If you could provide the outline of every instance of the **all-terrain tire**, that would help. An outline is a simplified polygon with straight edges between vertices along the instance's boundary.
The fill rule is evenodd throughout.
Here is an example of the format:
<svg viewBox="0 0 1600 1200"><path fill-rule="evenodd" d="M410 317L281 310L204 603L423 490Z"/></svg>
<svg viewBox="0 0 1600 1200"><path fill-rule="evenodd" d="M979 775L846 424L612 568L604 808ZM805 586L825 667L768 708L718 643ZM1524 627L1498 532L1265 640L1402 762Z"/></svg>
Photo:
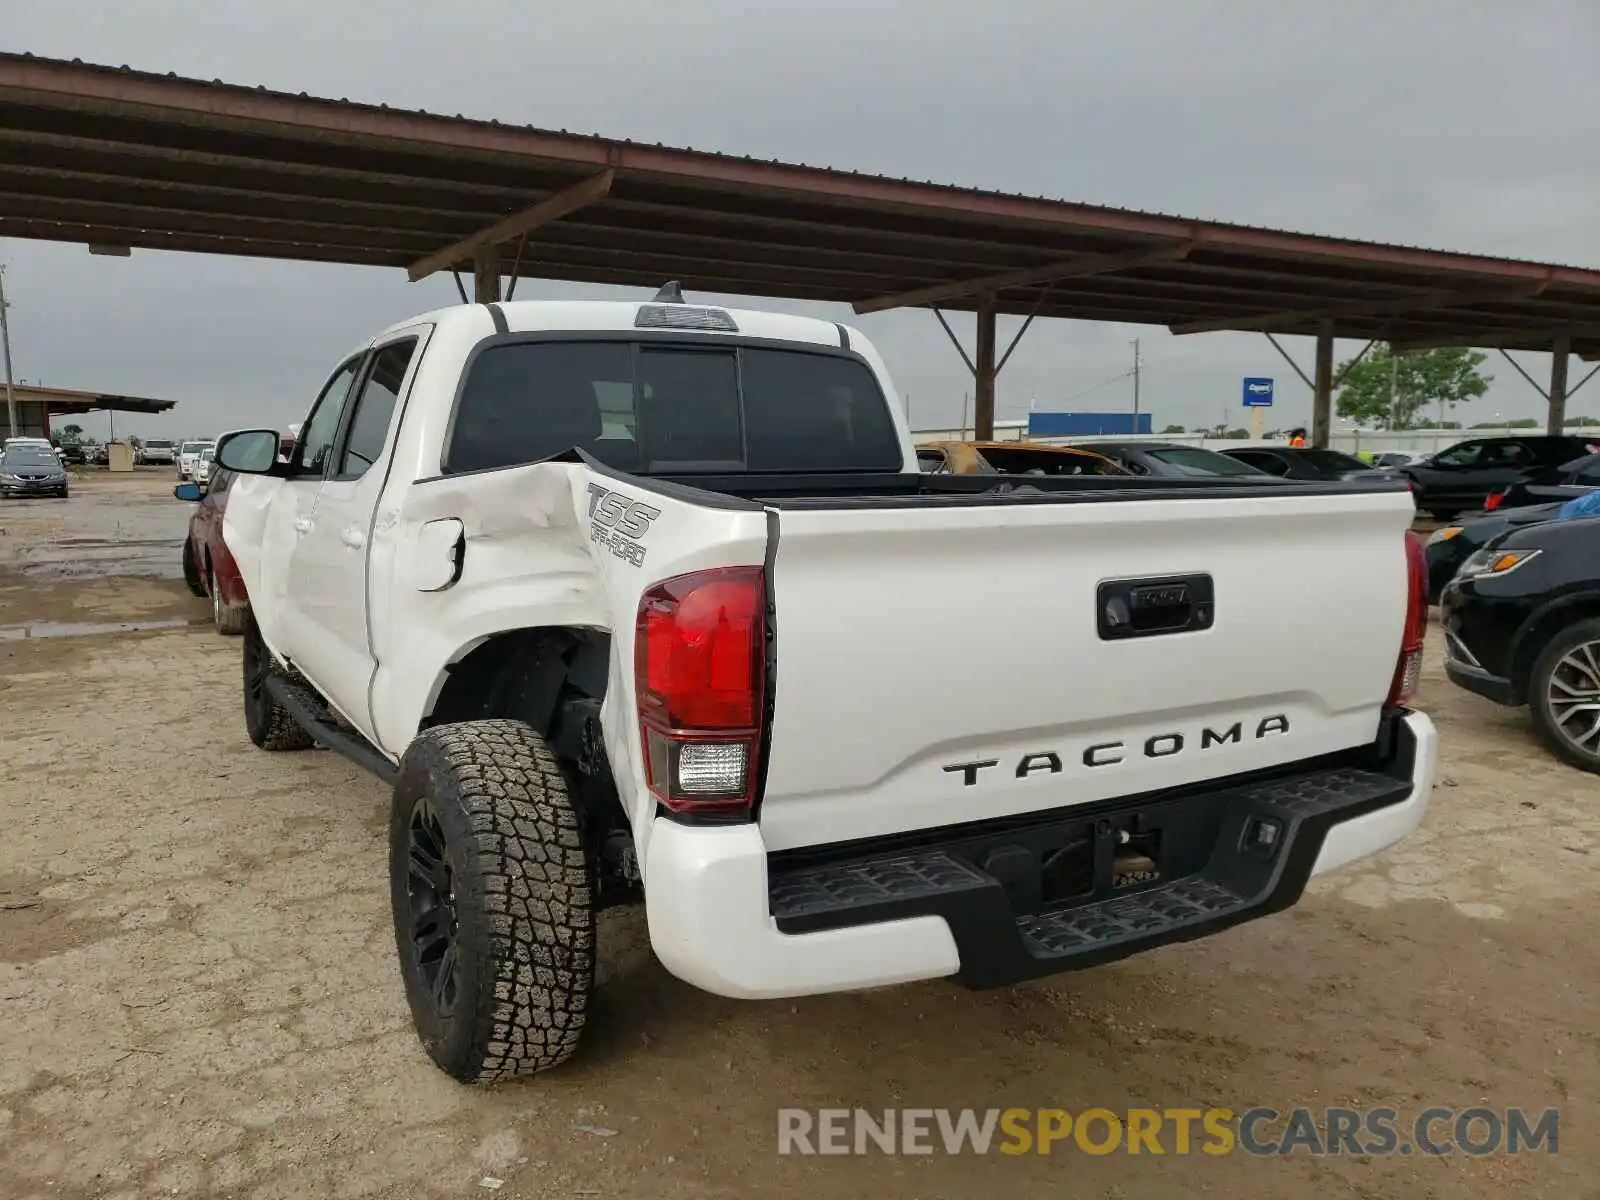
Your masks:
<svg viewBox="0 0 1600 1200"><path fill-rule="evenodd" d="M194 550L192 541L186 537L182 553L182 564L183 576L187 587L194 596L203 598L207 595Z"/></svg>
<svg viewBox="0 0 1600 1200"><path fill-rule="evenodd" d="M248 606L232 605L228 604L223 596L213 569L209 574L209 589L212 599L214 624L217 632L225 636L238 636L245 633L249 616Z"/></svg>
<svg viewBox="0 0 1600 1200"><path fill-rule="evenodd" d="M1600 644L1600 619L1589 619L1577 622L1558 633L1539 654L1530 672L1527 694L1532 722L1537 733L1555 755L1571 765L1592 773L1600 774L1600 747L1592 741L1583 746L1576 743L1564 733L1552 703L1552 681L1563 659L1581 646L1591 646L1590 658L1600 660L1600 650L1592 649ZM1592 669L1574 677L1568 667L1569 677L1566 688L1555 688L1573 701L1583 701L1569 690L1575 685L1588 692L1585 682L1600 682L1592 679L1585 680L1583 675L1594 676ZM1580 709L1574 714L1580 721L1600 715L1592 710Z"/></svg>
<svg viewBox="0 0 1600 1200"><path fill-rule="evenodd" d="M529 726L513 720L483 720L433 727L413 740L402 760L392 802L390 829L391 898L401 974L417 1032L431 1058L444 1072L463 1082L489 1081L540 1072L567 1061L578 1049L595 970L596 933L590 857L579 814L560 767L544 740Z"/></svg>
<svg viewBox="0 0 1600 1200"><path fill-rule="evenodd" d="M315 740L271 694L266 687L266 681L278 669L273 662L271 655L254 624L247 617L243 653L243 707L247 733L254 745L266 751L293 751L310 749Z"/></svg>

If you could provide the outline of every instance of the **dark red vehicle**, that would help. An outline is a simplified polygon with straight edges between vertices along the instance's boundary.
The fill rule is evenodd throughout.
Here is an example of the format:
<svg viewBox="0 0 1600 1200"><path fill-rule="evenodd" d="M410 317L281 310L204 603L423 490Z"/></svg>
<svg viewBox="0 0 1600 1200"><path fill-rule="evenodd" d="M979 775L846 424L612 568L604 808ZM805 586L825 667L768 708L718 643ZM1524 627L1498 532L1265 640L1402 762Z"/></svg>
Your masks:
<svg viewBox="0 0 1600 1200"><path fill-rule="evenodd" d="M208 484L184 483L174 489L175 498L197 502L183 550L183 567L185 582L194 595L211 598L216 629L224 635L236 635L244 633L248 615L248 596L236 563L223 541L223 519L228 492L235 477L232 473L214 465Z"/></svg>

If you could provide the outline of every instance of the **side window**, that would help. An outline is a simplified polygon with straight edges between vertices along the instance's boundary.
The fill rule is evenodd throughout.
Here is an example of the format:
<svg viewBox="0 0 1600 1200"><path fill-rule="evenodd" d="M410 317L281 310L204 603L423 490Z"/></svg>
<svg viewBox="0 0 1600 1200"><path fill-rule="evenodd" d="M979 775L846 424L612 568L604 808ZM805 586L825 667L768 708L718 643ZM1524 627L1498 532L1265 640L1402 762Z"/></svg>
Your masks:
<svg viewBox="0 0 1600 1200"><path fill-rule="evenodd" d="M1478 465L1486 443L1474 442L1460 445L1444 451L1435 457L1434 462L1441 466L1452 467L1470 467Z"/></svg>
<svg viewBox="0 0 1600 1200"><path fill-rule="evenodd" d="M347 480L359 479L382 454L397 405L401 387L417 346L415 338L384 345L372 357L359 395L354 402L354 411L346 432L335 478Z"/></svg>
<svg viewBox="0 0 1600 1200"><path fill-rule="evenodd" d="M948 465L945 453L939 450L920 449L916 452L919 470L923 473L936 474L948 472Z"/></svg>
<svg viewBox="0 0 1600 1200"><path fill-rule="evenodd" d="M1590 486L1600 486L1600 458L1586 462L1573 476L1571 482L1575 484Z"/></svg>
<svg viewBox="0 0 1600 1200"><path fill-rule="evenodd" d="M298 438L293 464L298 473L320 475L324 473L331 456L346 398L365 355L357 355L342 365L324 388Z"/></svg>
<svg viewBox="0 0 1600 1200"><path fill-rule="evenodd" d="M1478 465L1486 467L1503 466L1523 466L1532 464L1532 454L1526 447L1516 442L1502 441L1485 444Z"/></svg>

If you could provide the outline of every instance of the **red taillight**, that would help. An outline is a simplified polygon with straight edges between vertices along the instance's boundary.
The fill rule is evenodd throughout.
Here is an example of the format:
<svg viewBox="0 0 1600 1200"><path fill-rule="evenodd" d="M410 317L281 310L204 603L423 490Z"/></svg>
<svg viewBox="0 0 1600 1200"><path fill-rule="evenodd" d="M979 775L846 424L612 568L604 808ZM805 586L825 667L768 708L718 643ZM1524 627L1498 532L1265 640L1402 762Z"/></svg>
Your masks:
<svg viewBox="0 0 1600 1200"><path fill-rule="evenodd" d="M1499 508L1505 499L1509 489L1492 493L1486 497L1483 507L1485 511L1493 511Z"/></svg>
<svg viewBox="0 0 1600 1200"><path fill-rule="evenodd" d="M1415 696L1419 682L1428 616L1428 574L1424 541L1415 533L1408 530L1405 535L1408 579L1408 594L1405 624L1400 650L1386 705L1390 707L1408 707Z"/></svg>
<svg viewBox="0 0 1600 1200"><path fill-rule="evenodd" d="M660 802L673 811L728 814L748 810L754 799L764 701L766 638L766 601L763 569L758 567L733 567L681 575L650 588L641 599L636 623L635 683L648 786Z"/></svg>

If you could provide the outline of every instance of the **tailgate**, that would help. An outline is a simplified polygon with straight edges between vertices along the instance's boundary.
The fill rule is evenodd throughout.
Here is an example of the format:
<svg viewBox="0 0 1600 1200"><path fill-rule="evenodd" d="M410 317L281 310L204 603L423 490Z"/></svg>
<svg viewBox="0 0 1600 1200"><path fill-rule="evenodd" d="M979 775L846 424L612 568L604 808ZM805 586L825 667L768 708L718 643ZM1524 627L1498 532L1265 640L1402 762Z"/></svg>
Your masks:
<svg viewBox="0 0 1600 1200"><path fill-rule="evenodd" d="M775 694L765 787L759 817L766 845L774 850L982 820L1133 795L1287 763L1372 742L1395 667L1407 606L1405 542L1414 507L1406 492L1319 492L1267 497L1202 494L1183 500L1128 499L1019 505L779 509L772 573L776 647ZM1173 632L1145 632L1185 617L1193 626Z"/></svg>

